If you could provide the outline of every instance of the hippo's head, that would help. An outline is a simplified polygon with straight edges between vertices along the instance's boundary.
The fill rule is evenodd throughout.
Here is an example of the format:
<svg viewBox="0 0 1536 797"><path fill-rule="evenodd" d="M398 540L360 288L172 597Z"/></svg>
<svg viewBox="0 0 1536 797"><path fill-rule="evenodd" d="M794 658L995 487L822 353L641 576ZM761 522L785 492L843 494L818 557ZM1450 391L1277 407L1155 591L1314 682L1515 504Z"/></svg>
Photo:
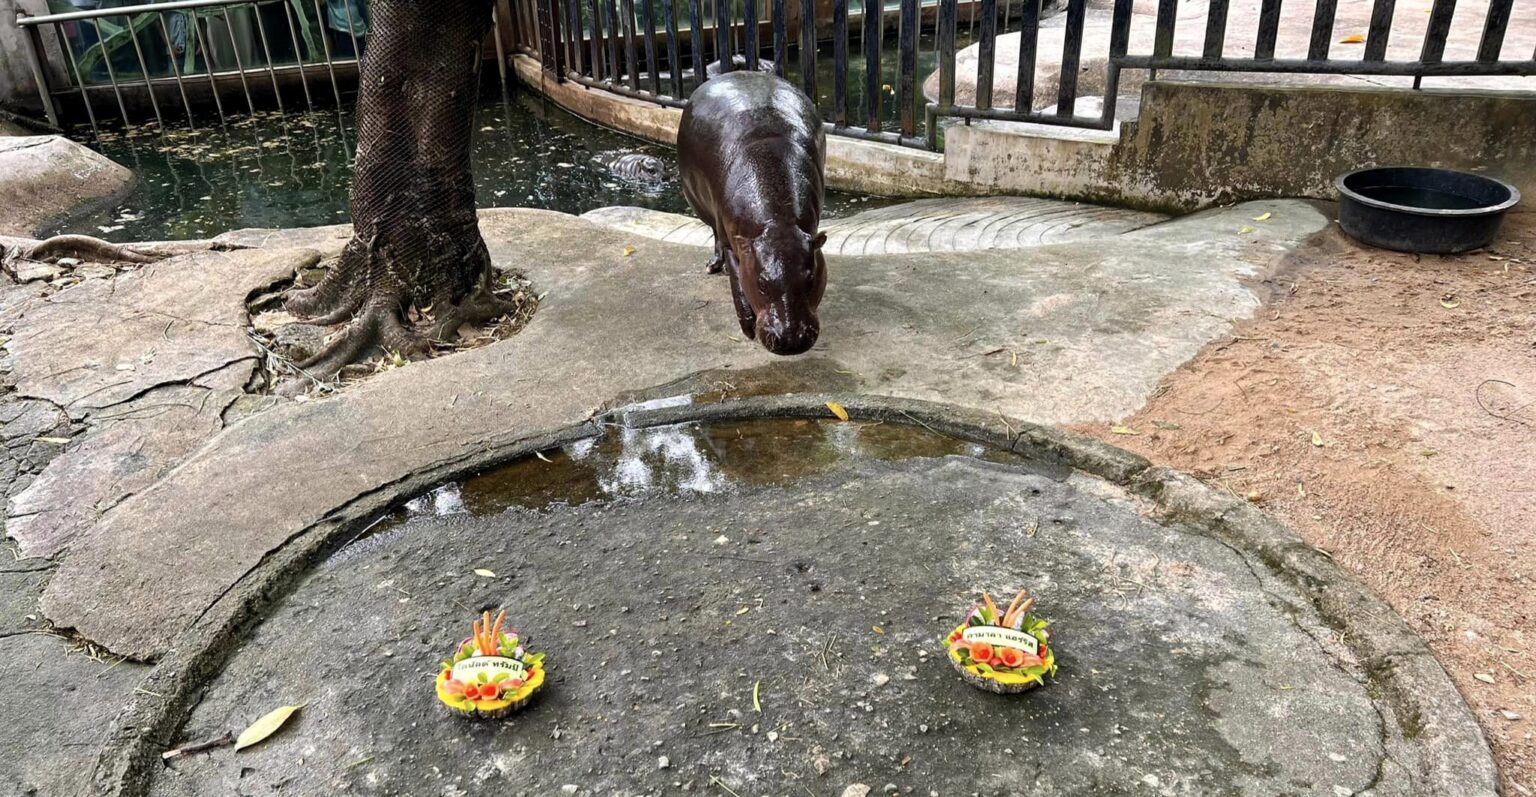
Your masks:
<svg viewBox="0 0 1536 797"><path fill-rule="evenodd" d="M794 355L806 352L815 344L820 331L817 309L824 293L827 273L821 249L826 239L825 233L809 234L794 226L770 226L761 235L750 239L740 235L732 236L732 250L736 264L735 273L731 273L733 294L743 334L758 340L770 352L780 355Z"/></svg>

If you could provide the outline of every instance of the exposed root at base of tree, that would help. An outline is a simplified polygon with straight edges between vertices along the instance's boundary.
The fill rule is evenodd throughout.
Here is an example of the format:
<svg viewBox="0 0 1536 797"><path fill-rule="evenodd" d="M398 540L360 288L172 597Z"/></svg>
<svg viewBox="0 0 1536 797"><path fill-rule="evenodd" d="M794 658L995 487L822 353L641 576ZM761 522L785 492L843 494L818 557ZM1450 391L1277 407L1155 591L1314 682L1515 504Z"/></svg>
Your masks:
<svg viewBox="0 0 1536 797"><path fill-rule="evenodd" d="M91 236L81 235L58 235L39 242L27 250L17 253L14 257L40 262L55 262L61 258L71 257L88 262L111 263L122 262L144 264L160 259L157 255L143 252L129 246L111 243Z"/></svg>

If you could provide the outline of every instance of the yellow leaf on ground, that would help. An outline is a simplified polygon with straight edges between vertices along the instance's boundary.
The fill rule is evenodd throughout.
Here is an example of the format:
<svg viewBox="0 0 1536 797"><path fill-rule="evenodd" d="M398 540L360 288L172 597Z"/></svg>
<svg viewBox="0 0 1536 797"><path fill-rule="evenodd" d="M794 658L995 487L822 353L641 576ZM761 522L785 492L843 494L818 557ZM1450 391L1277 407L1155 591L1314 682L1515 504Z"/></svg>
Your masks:
<svg viewBox="0 0 1536 797"><path fill-rule="evenodd" d="M273 734L296 712L305 704L300 704L281 707L266 714L239 734L236 740L234 750L238 751L261 742Z"/></svg>
<svg viewBox="0 0 1536 797"><path fill-rule="evenodd" d="M1115 425L1110 427L1110 432L1117 435L1129 435L1133 436L1138 435L1140 433L1129 427L1120 425Z"/></svg>
<svg viewBox="0 0 1536 797"><path fill-rule="evenodd" d="M753 692L753 704L754 710L758 713L762 713L759 692L760 694L760 680L754 683Z"/></svg>
<svg viewBox="0 0 1536 797"><path fill-rule="evenodd" d="M1266 212L1258 216L1252 218L1254 219L1252 220L1261 222L1269 220L1272 216L1272 212Z"/></svg>
<svg viewBox="0 0 1536 797"><path fill-rule="evenodd" d="M1351 34L1340 39L1338 43L1349 44L1358 44L1366 42L1363 34Z"/></svg>
<svg viewBox="0 0 1536 797"><path fill-rule="evenodd" d="M881 626L875 625L877 626L872 626L872 630L877 634L884 635L885 631Z"/></svg>
<svg viewBox="0 0 1536 797"><path fill-rule="evenodd" d="M849 421L850 417L845 408L837 402L829 401L825 404L831 412L841 421Z"/></svg>
<svg viewBox="0 0 1536 797"><path fill-rule="evenodd" d="M1255 232L1255 228L1251 226L1244 226L1239 229L1238 233L1242 235L1249 234Z"/></svg>
<svg viewBox="0 0 1536 797"><path fill-rule="evenodd" d="M736 615L739 616L746 614L750 611L750 606L744 606L736 611Z"/></svg>
<svg viewBox="0 0 1536 797"><path fill-rule="evenodd" d="M478 576L489 578L494 578L496 575L492 570L480 568L473 571Z"/></svg>
<svg viewBox="0 0 1536 797"><path fill-rule="evenodd" d="M1452 295L1446 295L1440 299L1440 305L1446 309L1454 309L1459 307L1459 301Z"/></svg>
<svg viewBox="0 0 1536 797"><path fill-rule="evenodd" d="M40 436L33 439L36 441L57 444L66 444L70 442L69 438Z"/></svg>
<svg viewBox="0 0 1536 797"><path fill-rule="evenodd" d="M626 245L622 250L622 256L627 257L631 256L636 250L636 247L630 245Z"/></svg>
<svg viewBox="0 0 1536 797"><path fill-rule="evenodd" d="M1311 443L1316 447L1324 447L1324 441L1321 435L1314 430L1311 434Z"/></svg>

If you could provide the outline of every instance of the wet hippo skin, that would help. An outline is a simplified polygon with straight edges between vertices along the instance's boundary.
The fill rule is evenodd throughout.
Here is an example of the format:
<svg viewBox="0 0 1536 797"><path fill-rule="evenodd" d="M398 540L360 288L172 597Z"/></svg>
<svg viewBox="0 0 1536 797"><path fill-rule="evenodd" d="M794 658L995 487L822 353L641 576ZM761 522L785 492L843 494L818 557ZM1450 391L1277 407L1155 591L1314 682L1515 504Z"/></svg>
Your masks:
<svg viewBox="0 0 1536 797"><path fill-rule="evenodd" d="M807 352L815 343L820 330L817 311L826 283L826 265L821 250L826 236L818 230L823 201L825 136L819 116L810 100L792 84L769 73L735 71L708 80L694 92L683 115L678 136L679 170L685 197L698 217L715 232L715 254L708 271L728 275L741 329L774 354L791 355Z"/></svg>

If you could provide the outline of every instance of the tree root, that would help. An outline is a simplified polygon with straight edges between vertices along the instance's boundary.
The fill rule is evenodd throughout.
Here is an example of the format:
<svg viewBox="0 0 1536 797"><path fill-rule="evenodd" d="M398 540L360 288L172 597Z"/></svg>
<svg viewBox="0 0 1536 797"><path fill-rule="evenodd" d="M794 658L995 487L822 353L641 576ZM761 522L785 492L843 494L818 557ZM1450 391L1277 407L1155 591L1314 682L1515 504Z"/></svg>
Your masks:
<svg viewBox="0 0 1536 797"><path fill-rule="evenodd" d="M82 235L58 235L39 242L27 250L18 254L18 258L41 262L53 262L62 257L73 257L84 261L108 263L112 262L149 263L159 259L153 255L141 252L124 245L114 244L94 237Z"/></svg>
<svg viewBox="0 0 1536 797"><path fill-rule="evenodd" d="M412 329L402 317L398 307L382 303L368 306L334 339L321 351L298 366L317 379L331 379L346 366L365 359L379 351L394 353L407 358L414 358L426 353L430 344Z"/></svg>
<svg viewBox="0 0 1536 797"><path fill-rule="evenodd" d="M517 303L498 297L486 284L479 285L462 302L439 311L431 332L432 341L440 343L450 342L456 337L458 328L464 325L480 325L514 312L517 308Z"/></svg>

